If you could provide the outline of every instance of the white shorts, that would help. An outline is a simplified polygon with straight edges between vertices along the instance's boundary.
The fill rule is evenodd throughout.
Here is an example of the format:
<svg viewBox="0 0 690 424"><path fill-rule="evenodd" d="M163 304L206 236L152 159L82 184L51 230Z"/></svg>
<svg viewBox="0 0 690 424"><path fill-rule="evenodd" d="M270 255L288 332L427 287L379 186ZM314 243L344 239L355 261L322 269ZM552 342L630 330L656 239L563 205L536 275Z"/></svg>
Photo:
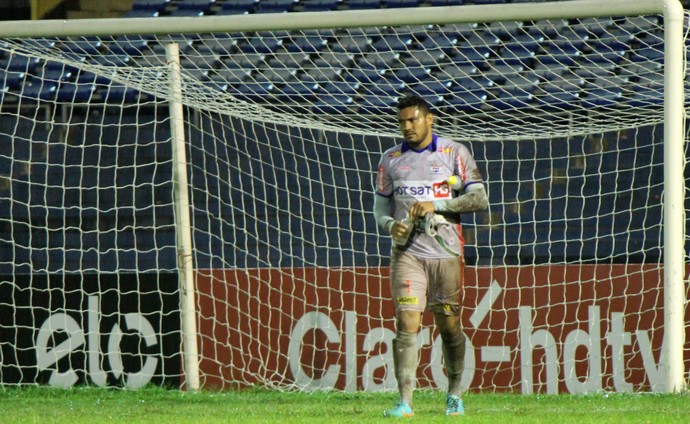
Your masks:
<svg viewBox="0 0 690 424"><path fill-rule="evenodd" d="M399 249L392 249L391 266L391 291L395 305L397 311L417 311L422 312L428 307L430 311L447 315L459 314L461 289L463 284L464 264L464 257L436 259L419 258Z"/></svg>

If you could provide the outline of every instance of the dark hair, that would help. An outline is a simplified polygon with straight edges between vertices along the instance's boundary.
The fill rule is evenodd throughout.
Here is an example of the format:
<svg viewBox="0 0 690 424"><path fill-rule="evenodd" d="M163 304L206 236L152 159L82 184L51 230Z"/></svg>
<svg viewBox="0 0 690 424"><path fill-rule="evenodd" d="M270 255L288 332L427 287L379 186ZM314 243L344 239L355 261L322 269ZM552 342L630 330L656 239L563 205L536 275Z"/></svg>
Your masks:
<svg viewBox="0 0 690 424"><path fill-rule="evenodd" d="M407 108L414 107L418 108L423 113L427 114L432 112L431 107L428 102L421 97L414 95L408 95L400 99L397 104L397 110L400 111Z"/></svg>

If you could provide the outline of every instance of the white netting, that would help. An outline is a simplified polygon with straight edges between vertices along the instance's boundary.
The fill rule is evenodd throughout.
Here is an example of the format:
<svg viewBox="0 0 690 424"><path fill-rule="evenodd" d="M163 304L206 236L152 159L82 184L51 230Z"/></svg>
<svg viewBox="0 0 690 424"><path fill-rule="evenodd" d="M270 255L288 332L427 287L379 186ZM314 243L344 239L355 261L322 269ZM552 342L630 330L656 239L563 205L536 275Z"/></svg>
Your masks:
<svg viewBox="0 0 690 424"><path fill-rule="evenodd" d="M663 87L663 33L660 16L627 19L593 19L421 26L399 28L323 30L216 34L120 37L114 40L80 36L69 40L5 40L5 49L18 55L69 64L163 99L168 93L164 47L167 42L180 42L182 50L186 105L229 115L277 123L290 120L294 125L360 133L397 134L396 124L386 117L398 96L409 91L429 97L440 110L454 117L462 111L462 129L447 122L438 129L459 140L554 137L647 125L661 121L660 92Z"/></svg>
<svg viewBox="0 0 690 424"><path fill-rule="evenodd" d="M469 144L487 181L491 211L465 217L468 274L464 297L466 333L471 341L465 385L475 389L536 391L643 390L657 387L660 377L650 365L657 361L662 334L660 260L662 252L661 204L663 176L663 28L659 16L270 32L47 38L6 38L0 47L2 91L0 179L0 258L3 317L3 350L31 352L44 342L36 363L3 362L2 381L69 385L78 382L135 386L152 378L175 385L180 375L176 236L174 221L167 43L180 45L199 321L202 383L208 387L258 383L284 388L394 389L393 373L385 373L393 322L386 281L390 240L377 232L371 213L374 171L380 154L395 143L398 132L394 104L399 96L410 91L428 98L439 116L436 132ZM443 387L439 343L426 318L420 341L424 346L420 386ZM139 347L117 347L128 337L139 342ZM602 371L591 358L598 355L606 365Z"/></svg>

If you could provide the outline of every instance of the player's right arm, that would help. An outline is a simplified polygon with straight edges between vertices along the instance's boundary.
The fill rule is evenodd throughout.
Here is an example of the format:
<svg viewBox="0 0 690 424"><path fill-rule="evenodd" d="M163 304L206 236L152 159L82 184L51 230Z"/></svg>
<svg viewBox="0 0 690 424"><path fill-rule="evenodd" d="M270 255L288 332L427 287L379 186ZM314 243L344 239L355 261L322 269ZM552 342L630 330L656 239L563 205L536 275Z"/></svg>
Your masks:
<svg viewBox="0 0 690 424"><path fill-rule="evenodd" d="M403 237L409 233L408 223L396 220L394 216L395 210L393 182L387 171L389 155L386 152L382 157L379 163L377 171L377 177L373 211L376 222L378 227L395 238Z"/></svg>
<svg viewBox="0 0 690 424"><path fill-rule="evenodd" d="M390 234L392 230L392 228L396 221L392 214L392 198L384 196L375 192L373 213L378 227Z"/></svg>
<svg viewBox="0 0 690 424"><path fill-rule="evenodd" d="M392 197L387 197L376 193L374 200L374 216L379 228L391 235L395 239L405 238L409 233L411 223L399 221L392 216L393 212L393 201Z"/></svg>

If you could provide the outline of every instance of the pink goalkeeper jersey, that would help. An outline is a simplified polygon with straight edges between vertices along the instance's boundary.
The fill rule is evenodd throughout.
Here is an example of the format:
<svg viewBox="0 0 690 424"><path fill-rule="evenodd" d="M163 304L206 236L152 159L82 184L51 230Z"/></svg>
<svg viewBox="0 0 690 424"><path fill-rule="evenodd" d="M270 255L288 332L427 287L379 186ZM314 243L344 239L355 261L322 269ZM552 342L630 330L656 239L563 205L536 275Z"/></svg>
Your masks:
<svg viewBox="0 0 690 424"><path fill-rule="evenodd" d="M412 149L404 142L388 150L382 155L378 168L376 195L393 198L394 210L392 215L397 221L405 218L410 207L417 201L431 201L455 197L446 180L450 176L455 175L460 177L465 186L474 183L482 183L482 177L468 148L461 144L434 134L432 141L426 148L418 151ZM442 258L453 257L439 245L437 241L423 233L418 232L413 235L414 239L406 250L417 256L427 258ZM456 224L453 239L444 240L450 246L460 246L461 253L464 242L461 231L459 216L445 215L448 221Z"/></svg>

